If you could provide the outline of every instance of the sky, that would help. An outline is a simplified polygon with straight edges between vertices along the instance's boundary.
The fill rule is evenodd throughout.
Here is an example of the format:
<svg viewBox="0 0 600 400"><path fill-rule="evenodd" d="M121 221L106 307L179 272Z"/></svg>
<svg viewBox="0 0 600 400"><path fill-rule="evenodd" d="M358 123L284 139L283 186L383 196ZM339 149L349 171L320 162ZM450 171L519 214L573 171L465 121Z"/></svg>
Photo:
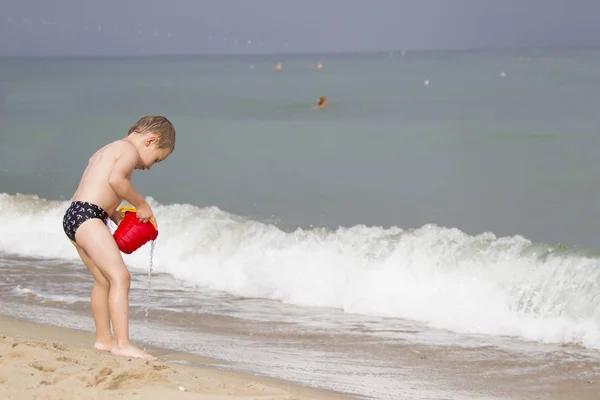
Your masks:
<svg viewBox="0 0 600 400"><path fill-rule="evenodd" d="M192 0L0 0L0 56L113 55L293 53L310 53L362 51L439 50L536 47L543 46L572 47L600 47L600 0Z"/></svg>

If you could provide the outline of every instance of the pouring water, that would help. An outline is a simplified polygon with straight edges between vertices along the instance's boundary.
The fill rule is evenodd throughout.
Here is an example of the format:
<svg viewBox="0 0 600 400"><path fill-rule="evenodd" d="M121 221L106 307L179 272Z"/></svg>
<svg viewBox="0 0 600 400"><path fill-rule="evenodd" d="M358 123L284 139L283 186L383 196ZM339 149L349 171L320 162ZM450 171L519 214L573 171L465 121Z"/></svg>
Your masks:
<svg viewBox="0 0 600 400"><path fill-rule="evenodd" d="M156 240L151 241L150 257L149 266L147 276L147 286L145 306L145 320L144 318L145 325L144 330L145 328L145 338L144 342L147 343L148 341L148 321L150 300L151 282L151 278L153 270L153 258L155 247ZM143 349L146 351L146 348Z"/></svg>

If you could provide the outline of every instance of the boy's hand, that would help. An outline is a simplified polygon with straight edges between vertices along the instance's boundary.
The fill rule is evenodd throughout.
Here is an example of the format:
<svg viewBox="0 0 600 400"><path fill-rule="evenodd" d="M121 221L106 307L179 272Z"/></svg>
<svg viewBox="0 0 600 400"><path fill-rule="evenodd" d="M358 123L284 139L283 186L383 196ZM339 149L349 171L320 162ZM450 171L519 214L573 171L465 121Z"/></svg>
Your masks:
<svg viewBox="0 0 600 400"><path fill-rule="evenodd" d="M143 205L136 207L136 215L138 219L142 222L146 223L148 222L152 222L157 229L158 227L156 220L154 216L151 208L148 203L144 203Z"/></svg>

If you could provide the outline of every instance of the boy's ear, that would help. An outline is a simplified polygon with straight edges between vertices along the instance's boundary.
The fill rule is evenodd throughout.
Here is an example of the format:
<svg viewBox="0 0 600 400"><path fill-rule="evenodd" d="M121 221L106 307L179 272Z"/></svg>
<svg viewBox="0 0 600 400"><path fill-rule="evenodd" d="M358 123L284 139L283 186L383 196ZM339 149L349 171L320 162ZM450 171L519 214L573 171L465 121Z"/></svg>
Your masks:
<svg viewBox="0 0 600 400"><path fill-rule="evenodd" d="M153 135L149 136L148 136L145 141L145 146L148 147L153 144L157 144L158 142L158 137Z"/></svg>

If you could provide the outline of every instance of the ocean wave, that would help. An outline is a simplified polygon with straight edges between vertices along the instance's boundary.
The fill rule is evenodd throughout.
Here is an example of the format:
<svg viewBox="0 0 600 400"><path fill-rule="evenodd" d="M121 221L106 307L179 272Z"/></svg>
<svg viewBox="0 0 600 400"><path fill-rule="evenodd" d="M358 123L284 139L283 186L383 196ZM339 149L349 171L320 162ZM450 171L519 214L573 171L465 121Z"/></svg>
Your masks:
<svg viewBox="0 0 600 400"><path fill-rule="evenodd" d="M213 207L198 207L187 204L162 205L149 198L159 222L160 233L155 248L154 270L171 275L186 284L223 291L238 296L267 298L298 305L341 308L346 312L409 319L456 332L514 336L543 342L574 343L590 348L600 348L600 258L592 252L532 242L522 236L498 237L491 233L470 236L456 228L446 228L431 224L415 229L369 227L361 225L330 230L322 228L302 229L286 232L274 225L241 217ZM62 216L69 202L44 200L35 196L0 194L0 251L24 256L77 259L77 254L62 231ZM149 261L149 245L124 259L131 268L145 270Z"/></svg>

